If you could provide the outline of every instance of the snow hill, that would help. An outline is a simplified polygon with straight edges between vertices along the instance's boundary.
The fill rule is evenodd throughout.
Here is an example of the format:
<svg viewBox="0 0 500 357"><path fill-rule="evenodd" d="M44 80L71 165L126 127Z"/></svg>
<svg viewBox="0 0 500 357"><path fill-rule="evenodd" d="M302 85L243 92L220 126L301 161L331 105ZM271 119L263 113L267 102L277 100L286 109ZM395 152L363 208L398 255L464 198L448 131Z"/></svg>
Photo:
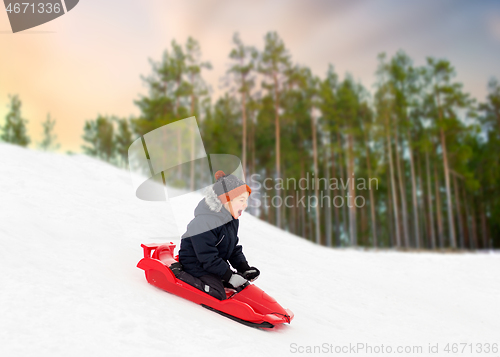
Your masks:
<svg viewBox="0 0 500 357"><path fill-rule="evenodd" d="M258 267L262 273L256 284L296 314L292 323L270 331L263 331L247 327L207 310L202 307L149 285L136 265L142 256L141 243L172 241L179 245L178 235L171 211L165 202L146 202L135 198L129 173L83 155L66 156L33 151L0 143L0 356L278 356L322 354L353 355L352 346L373 350L356 350L361 356L384 355L379 349L390 347L393 355L429 355L428 348L438 343L439 353L431 355L451 355L443 351L447 343L472 343L475 350L478 343L500 343L500 279L500 254L492 252L447 254L435 253L402 253L391 251L370 252L351 249L331 249L320 247L261 221L246 213L242 214L239 236L250 264ZM422 352L409 352L408 346L422 346ZM406 352L397 353L397 347L406 348ZM479 355L499 356L490 352Z"/></svg>

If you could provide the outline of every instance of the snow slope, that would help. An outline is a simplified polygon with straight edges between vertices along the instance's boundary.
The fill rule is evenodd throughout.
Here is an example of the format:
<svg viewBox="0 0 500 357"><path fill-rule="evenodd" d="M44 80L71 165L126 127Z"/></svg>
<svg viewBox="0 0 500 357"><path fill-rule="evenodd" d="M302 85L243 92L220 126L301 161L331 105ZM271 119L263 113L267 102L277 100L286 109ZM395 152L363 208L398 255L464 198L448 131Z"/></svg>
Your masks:
<svg viewBox="0 0 500 357"><path fill-rule="evenodd" d="M500 278L500 254L491 252L457 254L378 252L320 247L280 230L245 213L241 217L239 236L250 264L258 267L262 273L256 284L296 314L292 323L270 332L249 328L149 285L136 265L142 256L141 243L169 241L178 234L171 210L165 202L145 202L135 198L128 172L82 155L66 156L33 151L0 142L0 356L215 356L226 355L249 356L281 356L310 354L307 349L325 344L344 349L345 355L349 354L346 346L362 344L366 347L391 346L393 355L428 355L428 345L439 343L439 355L450 355L442 351L446 343L500 343ZM422 346L422 353L395 353L398 346ZM379 355L383 353L365 353L358 349L358 355Z"/></svg>

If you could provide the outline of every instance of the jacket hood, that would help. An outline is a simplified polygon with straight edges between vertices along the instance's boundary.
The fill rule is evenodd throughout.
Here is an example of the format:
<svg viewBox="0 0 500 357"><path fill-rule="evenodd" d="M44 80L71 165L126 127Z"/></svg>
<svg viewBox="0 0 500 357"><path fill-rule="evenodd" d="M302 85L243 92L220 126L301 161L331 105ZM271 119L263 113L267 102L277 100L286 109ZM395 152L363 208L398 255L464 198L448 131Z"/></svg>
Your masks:
<svg viewBox="0 0 500 357"><path fill-rule="evenodd" d="M212 184L204 189L203 194L205 198L204 199L207 205L211 211L216 212L221 212L223 205L222 203L215 192Z"/></svg>
<svg viewBox="0 0 500 357"><path fill-rule="evenodd" d="M224 208L222 202L217 197L211 186L209 186L203 191L204 197L198 204L194 211L194 218L188 225L186 233L181 237L183 238L190 237L224 225L229 222L236 220L226 208Z"/></svg>
<svg viewBox="0 0 500 357"><path fill-rule="evenodd" d="M235 219L227 209L223 207L222 202L218 198L214 191L212 186L208 186L203 192L205 198L200 201L195 209L194 213L195 217L201 215L205 215L214 216L218 218L221 222L221 224L224 224L234 219Z"/></svg>

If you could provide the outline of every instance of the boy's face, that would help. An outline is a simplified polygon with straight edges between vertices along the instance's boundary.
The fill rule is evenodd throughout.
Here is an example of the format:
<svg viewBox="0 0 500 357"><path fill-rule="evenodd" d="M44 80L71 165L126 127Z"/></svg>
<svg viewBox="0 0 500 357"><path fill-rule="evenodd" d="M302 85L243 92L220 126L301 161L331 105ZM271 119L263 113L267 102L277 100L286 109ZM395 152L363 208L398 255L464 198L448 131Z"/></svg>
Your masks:
<svg viewBox="0 0 500 357"><path fill-rule="evenodd" d="M225 204L226 208L232 215L235 219L238 219L241 215L244 209L246 209L247 205L247 200L249 196L249 192L244 192L244 193L238 196L229 202Z"/></svg>

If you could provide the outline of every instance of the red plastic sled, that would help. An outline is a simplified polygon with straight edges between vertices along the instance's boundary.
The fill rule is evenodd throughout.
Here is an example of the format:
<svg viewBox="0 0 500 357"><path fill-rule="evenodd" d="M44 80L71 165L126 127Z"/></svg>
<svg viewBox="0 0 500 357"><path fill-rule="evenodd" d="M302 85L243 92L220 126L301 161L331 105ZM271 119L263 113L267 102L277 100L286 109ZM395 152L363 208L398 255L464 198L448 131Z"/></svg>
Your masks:
<svg viewBox="0 0 500 357"><path fill-rule="evenodd" d="M234 320L253 327L266 328L272 328L276 325L290 322L295 315L288 309L284 309L270 296L253 284L248 283L240 290L226 289L227 300L219 300L192 286L176 278L168 266L179 260L177 255L174 259L174 245L171 241L169 244L141 244L144 251L144 258L139 261L137 267L145 271L146 278L149 283L161 289L187 299Z"/></svg>

